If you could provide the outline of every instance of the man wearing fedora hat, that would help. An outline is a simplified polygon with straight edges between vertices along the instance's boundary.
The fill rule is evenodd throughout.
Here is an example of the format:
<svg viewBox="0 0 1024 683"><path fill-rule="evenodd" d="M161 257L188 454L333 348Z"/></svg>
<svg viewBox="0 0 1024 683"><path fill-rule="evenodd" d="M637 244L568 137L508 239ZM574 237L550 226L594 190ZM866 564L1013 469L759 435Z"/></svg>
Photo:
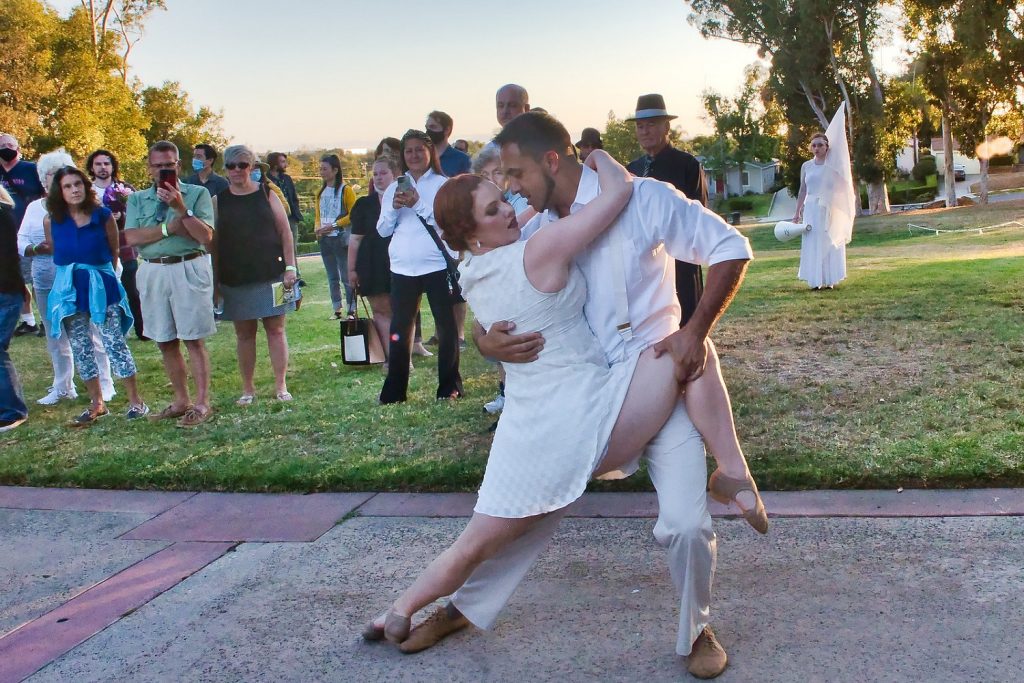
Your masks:
<svg viewBox="0 0 1024 683"><path fill-rule="evenodd" d="M580 140L575 143L575 146L579 151L580 162L585 161L588 155L595 149L603 149L603 143L601 139L600 133L597 129L588 127L583 129Z"/></svg>
<svg viewBox="0 0 1024 683"><path fill-rule="evenodd" d="M637 140L645 154L627 165L627 169L633 174L640 177L651 177L671 184L690 199L707 204L707 188L705 176L699 161L691 154L672 147L669 141L670 121L678 117L668 113L663 96L659 94L649 94L638 97L635 114L626 120L635 122ZM703 291L703 280L700 265L676 261L676 290L682 310L682 325L687 322L695 309Z"/></svg>

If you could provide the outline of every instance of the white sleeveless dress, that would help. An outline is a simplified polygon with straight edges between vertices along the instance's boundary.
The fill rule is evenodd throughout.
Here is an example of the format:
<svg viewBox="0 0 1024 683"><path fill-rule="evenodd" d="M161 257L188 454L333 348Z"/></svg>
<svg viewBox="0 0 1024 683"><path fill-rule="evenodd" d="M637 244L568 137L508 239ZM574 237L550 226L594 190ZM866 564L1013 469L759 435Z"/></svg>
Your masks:
<svg viewBox="0 0 1024 683"><path fill-rule="evenodd" d="M608 440L629 386L638 355L609 367L603 349L583 316L587 285L581 271L573 264L566 288L556 293L540 293L528 282L523 261L525 240L478 256L470 256L460 267L463 290L475 317L487 330L495 321L514 321L518 333L537 331L544 335L545 346L534 363L506 363L505 405L494 437L475 511L495 517L520 518L560 509L581 496L593 472L606 452Z"/></svg>
<svg viewBox="0 0 1024 683"><path fill-rule="evenodd" d="M815 288L834 286L846 278L846 244L837 246L833 244L828 232L830 180L828 171L825 164L816 164L813 159L803 164L801 176L807 192L804 205L803 222L813 225L811 232L802 236L801 251L798 278L807 282L810 287Z"/></svg>

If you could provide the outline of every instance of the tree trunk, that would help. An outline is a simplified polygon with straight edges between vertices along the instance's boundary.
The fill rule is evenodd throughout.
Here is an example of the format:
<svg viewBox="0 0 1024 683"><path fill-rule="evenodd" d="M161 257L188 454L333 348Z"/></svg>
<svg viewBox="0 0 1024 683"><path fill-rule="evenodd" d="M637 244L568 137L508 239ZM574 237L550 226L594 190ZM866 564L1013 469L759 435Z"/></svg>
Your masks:
<svg viewBox="0 0 1024 683"><path fill-rule="evenodd" d="M986 156L979 159L980 163L980 181L979 204L988 204L988 184L989 160Z"/></svg>
<svg viewBox="0 0 1024 683"><path fill-rule="evenodd" d="M865 215L886 214L891 211L885 180L881 180L867 185L868 207Z"/></svg>
<svg viewBox="0 0 1024 683"><path fill-rule="evenodd" d="M941 123L943 135L944 155L944 165L945 171L944 182L946 197L946 207L957 207L957 201L953 165L953 141L951 131L949 113L947 104L943 102Z"/></svg>

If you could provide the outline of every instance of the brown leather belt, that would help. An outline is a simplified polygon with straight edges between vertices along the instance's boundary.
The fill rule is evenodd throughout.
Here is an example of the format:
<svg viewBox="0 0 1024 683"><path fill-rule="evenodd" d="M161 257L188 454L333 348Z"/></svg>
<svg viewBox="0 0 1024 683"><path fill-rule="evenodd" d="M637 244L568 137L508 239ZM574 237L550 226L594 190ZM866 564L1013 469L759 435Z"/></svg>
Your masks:
<svg viewBox="0 0 1024 683"><path fill-rule="evenodd" d="M159 264L173 264L185 262L205 255L205 252L197 251L183 256L173 256L148 259L144 258L143 260L148 263Z"/></svg>

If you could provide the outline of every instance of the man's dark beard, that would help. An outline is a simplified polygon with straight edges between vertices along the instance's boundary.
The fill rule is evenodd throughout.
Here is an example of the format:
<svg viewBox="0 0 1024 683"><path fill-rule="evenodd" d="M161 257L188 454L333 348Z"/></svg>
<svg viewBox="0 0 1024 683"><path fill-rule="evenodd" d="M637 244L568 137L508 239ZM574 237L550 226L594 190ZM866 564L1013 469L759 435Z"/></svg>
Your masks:
<svg viewBox="0 0 1024 683"><path fill-rule="evenodd" d="M542 207L542 208L537 211L542 211L553 208L551 205L551 200L554 193L556 183L554 178L545 168L544 172L545 188L546 190Z"/></svg>

